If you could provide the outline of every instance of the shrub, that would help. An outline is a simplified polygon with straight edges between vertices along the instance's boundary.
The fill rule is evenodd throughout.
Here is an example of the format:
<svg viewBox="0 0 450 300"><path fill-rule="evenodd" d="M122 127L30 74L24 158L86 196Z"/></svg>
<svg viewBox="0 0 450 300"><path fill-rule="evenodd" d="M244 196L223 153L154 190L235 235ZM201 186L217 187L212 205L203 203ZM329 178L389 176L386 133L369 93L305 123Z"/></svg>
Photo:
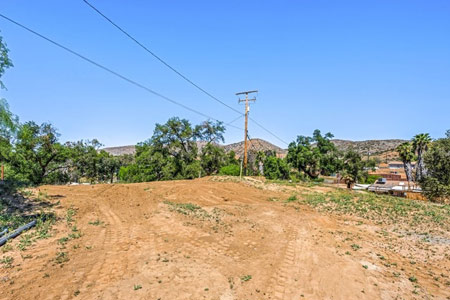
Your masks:
<svg viewBox="0 0 450 300"><path fill-rule="evenodd" d="M287 162L283 159L272 156L270 156L265 160L264 167L264 174L266 178L271 179L289 179L289 168Z"/></svg>
<svg viewBox="0 0 450 300"><path fill-rule="evenodd" d="M368 175L368 176L362 183L368 184L372 184L376 182L381 176L377 175Z"/></svg>
<svg viewBox="0 0 450 300"><path fill-rule="evenodd" d="M239 165L231 164L226 166L225 166L220 169L219 174L222 175L239 176L240 174L240 167Z"/></svg>

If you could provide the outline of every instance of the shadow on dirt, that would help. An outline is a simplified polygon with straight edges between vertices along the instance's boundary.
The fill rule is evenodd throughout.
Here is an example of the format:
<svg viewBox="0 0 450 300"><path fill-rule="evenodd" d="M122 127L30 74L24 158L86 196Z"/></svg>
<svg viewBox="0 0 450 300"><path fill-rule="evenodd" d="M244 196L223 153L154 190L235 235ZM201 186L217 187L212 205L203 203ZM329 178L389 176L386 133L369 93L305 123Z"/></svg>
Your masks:
<svg viewBox="0 0 450 300"><path fill-rule="evenodd" d="M49 213L54 206L59 204L50 202L49 200L63 198L63 195L55 195L49 196L43 193L34 194L30 191L25 190L21 192L16 188L10 186L6 183L0 183L0 231L7 229L12 230L32 220L39 219L45 219L53 215L53 213Z"/></svg>

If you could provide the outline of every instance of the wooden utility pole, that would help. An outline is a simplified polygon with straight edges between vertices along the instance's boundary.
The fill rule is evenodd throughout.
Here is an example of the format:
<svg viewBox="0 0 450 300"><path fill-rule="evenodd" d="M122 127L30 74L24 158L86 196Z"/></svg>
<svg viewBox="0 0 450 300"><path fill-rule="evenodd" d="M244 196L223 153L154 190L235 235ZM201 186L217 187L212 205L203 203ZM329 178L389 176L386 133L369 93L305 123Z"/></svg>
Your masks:
<svg viewBox="0 0 450 300"><path fill-rule="evenodd" d="M246 94L245 95L245 99L239 99L238 103L243 102L245 102L245 122L244 143L244 152L243 169L244 177L247 173L247 167L248 157L247 152L248 148L247 144L248 134L248 121L249 105L249 101L256 101L256 98L248 99L248 94L259 92L256 90L251 90L253 91L248 91L236 93L237 96Z"/></svg>

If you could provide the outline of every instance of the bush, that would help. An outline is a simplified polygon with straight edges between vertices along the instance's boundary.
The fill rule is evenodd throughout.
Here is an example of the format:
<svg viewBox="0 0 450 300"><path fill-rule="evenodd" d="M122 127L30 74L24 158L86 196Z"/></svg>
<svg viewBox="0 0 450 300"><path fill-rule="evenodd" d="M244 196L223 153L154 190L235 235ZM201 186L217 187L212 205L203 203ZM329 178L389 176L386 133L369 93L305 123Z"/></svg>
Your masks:
<svg viewBox="0 0 450 300"><path fill-rule="evenodd" d="M222 175L239 176L240 174L240 167L239 165L231 164L226 166L225 166L220 169L219 174Z"/></svg>
<svg viewBox="0 0 450 300"><path fill-rule="evenodd" d="M289 169L288 165L284 159L278 158L273 156L269 156L265 161L264 166L264 174L266 178L271 179L289 179Z"/></svg>
<svg viewBox="0 0 450 300"><path fill-rule="evenodd" d="M427 174L420 182L421 187L426 197L432 201L444 202L450 200L450 129L446 134L446 138L439 139L434 142L433 143L430 150L426 153L424 159L426 167L428 171Z"/></svg>
<svg viewBox="0 0 450 300"><path fill-rule="evenodd" d="M381 176L377 175L368 175L368 176L362 183L368 184L372 184L376 182L380 177L381 179Z"/></svg>

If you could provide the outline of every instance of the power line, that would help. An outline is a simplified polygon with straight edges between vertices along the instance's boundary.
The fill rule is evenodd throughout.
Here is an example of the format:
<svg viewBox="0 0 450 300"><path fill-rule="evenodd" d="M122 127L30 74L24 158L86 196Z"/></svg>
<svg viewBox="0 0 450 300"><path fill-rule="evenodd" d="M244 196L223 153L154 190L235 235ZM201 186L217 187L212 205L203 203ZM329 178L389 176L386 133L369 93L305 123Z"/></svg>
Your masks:
<svg viewBox="0 0 450 300"><path fill-rule="evenodd" d="M289 145L289 143L288 143L282 139L280 138L272 132L260 124L255 120L253 118L249 117L249 119L253 122L259 127L274 137L278 140L285 144L285 145Z"/></svg>
<svg viewBox="0 0 450 300"><path fill-rule="evenodd" d="M96 12L100 15L111 24L124 34L138 45L155 58L186 81L211 98L221 104L227 107L237 113L243 114L236 109L230 106L202 88L191 80L189 78L173 67L159 56L152 51L140 42L125 30L117 24L104 14L98 9L89 2L87 0L83 0L83 2L93 9Z"/></svg>
<svg viewBox="0 0 450 300"><path fill-rule="evenodd" d="M244 117L244 115L241 115L231 121L225 124L226 125L227 125L231 124L240 119Z"/></svg>
<svg viewBox="0 0 450 300"><path fill-rule="evenodd" d="M183 108L201 116L220 122L221 121L208 115L201 112L168 97L153 90L148 87L129 78L109 68L104 66L81 54L41 34L23 25L18 22L11 19L0 13L0 17L4 18L6 20L39 37L60 48L80 58L89 63L94 65L99 68L109 73L114 75L119 78L146 91L154 95ZM243 129L228 123L228 126L241 130Z"/></svg>
<svg viewBox="0 0 450 300"><path fill-rule="evenodd" d="M253 142L253 141L257 142L262 149L267 151L272 151L272 150L260 143L259 139L252 139L249 134L248 137L249 141ZM254 143L249 144L253 147L256 152L259 152L257 148L252 144Z"/></svg>
<svg viewBox="0 0 450 300"><path fill-rule="evenodd" d="M124 34L143 49L159 61L168 68L174 72L179 76L202 92L217 102L218 102L237 113L242 115L242 113L227 104L202 88L180 72L144 45L124 29L117 24L93 5L86 0L82 0L82 1L111 24ZM250 117L250 120L256 124L259 127L274 137L278 140L287 145L289 144L259 123Z"/></svg>

